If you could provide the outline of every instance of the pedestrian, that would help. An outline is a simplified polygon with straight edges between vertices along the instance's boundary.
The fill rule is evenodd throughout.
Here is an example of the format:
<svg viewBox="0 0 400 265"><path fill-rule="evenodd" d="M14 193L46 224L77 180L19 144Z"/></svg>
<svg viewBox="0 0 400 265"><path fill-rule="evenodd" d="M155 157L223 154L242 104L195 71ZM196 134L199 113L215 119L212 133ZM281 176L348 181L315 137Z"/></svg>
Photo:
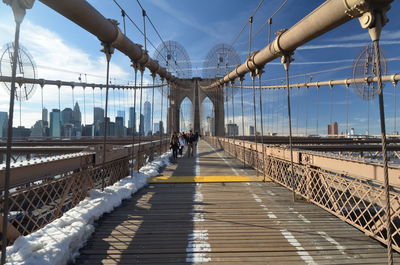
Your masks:
<svg viewBox="0 0 400 265"><path fill-rule="evenodd" d="M173 157L174 159L177 158L178 150L179 146L179 142L178 137L176 133L177 132L173 132L170 139L170 149L172 149L173 153Z"/></svg>
<svg viewBox="0 0 400 265"><path fill-rule="evenodd" d="M184 134L180 133L179 134L178 138L179 142L179 155L182 157L184 146L186 146L186 139L184 138Z"/></svg>
<svg viewBox="0 0 400 265"><path fill-rule="evenodd" d="M193 157L194 150L195 138L194 133L193 135L192 131L191 129L187 135L188 154L188 157Z"/></svg>

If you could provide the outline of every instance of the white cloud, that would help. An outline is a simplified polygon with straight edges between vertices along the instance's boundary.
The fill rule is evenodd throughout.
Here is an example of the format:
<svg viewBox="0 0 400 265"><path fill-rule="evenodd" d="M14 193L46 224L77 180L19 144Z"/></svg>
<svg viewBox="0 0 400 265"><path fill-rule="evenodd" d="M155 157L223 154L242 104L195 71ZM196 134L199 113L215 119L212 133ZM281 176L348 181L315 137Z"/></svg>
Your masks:
<svg viewBox="0 0 400 265"><path fill-rule="evenodd" d="M20 42L29 52L32 56L37 67L38 78L69 81L78 81L79 73L88 73L88 82L94 83L105 83L106 69L106 63L105 56L100 53L96 56L91 55L85 51L72 46L58 34L41 26L36 25L28 20L25 20L21 28L21 35ZM29 105L32 111L23 112L22 124L28 127L32 126L35 122L41 118L41 98L40 87L37 86L36 92L28 102L22 102L23 107ZM53 108L58 108L58 89L53 86L45 86L44 91L44 106L50 110ZM2 47L13 40L14 26L3 22L0 25L0 46ZM111 76L117 80L128 80L131 75L121 67L111 61L110 68ZM68 107L72 104L72 95L71 88L62 87L61 90L61 108ZM3 88L0 94L0 111L8 111L9 97ZM92 89L86 89L87 104L92 108ZM80 88L74 88L75 99L83 98L83 90ZM99 104L100 89L95 89L95 103ZM87 119L91 120L92 113L87 114ZM16 103L15 111L17 112L20 104ZM82 103L80 100L81 109L83 109ZM146 83L150 80L145 79ZM87 111L90 108L86 106Z"/></svg>

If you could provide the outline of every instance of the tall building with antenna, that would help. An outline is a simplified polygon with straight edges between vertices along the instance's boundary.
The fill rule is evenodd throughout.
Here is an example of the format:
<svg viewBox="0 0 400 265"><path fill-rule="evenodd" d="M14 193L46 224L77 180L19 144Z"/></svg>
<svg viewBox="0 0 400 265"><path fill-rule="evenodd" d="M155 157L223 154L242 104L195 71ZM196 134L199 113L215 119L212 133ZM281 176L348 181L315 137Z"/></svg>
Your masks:
<svg viewBox="0 0 400 265"><path fill-rule="evenodd" d="M144 104L144 134L146 135L150 135L152 134L151 129L152 131L151 124L151 103L148 101L147 100Z"/></svg>

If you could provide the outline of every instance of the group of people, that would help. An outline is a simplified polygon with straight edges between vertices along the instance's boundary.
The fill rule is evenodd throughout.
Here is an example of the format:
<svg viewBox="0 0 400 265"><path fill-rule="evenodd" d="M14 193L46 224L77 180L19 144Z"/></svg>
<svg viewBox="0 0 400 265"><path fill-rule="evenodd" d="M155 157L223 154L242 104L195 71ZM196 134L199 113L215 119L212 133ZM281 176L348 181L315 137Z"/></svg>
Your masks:
<svg viewBox="0 0 400 265"><path fill-rule="evenodd" d="M190 131L186 133L182 132L178 134L175 132L172 133L170 140L170 149L172 149L173 153L173 158L177 158L179 154L182 158L183 154L183 150L186 145L188 149L187 151L188 157L193 157L194 151L195 150L197 146L197 142L200 136L198 132L193 133L191 129Z"/></svg>

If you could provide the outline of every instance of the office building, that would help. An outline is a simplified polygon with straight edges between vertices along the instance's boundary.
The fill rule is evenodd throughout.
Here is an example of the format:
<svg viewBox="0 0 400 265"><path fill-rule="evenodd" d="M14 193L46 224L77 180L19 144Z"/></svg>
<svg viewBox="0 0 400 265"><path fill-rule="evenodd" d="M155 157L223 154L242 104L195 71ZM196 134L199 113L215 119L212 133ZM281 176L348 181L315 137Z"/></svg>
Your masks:
<svg viewBox="0 0 400 265"><path fill-rule="evenodd" d="M228 123L227 126L227 136L234 136L238 135L239 129L238 130L238 125L233 123Z"/></svg>
<svg viewBox="0 0 400 265"><path fill-rule="evenodd" d="M56 109L53 109L51 113L50 111L50 131L49 133L51 137L60 137L61 135L61 119L60 110Z"/></svg>
<svg viewBox="0 0 400 265"><path fill-rule="evenodd" d="M144 129L145 135L150 135L152 134L151 129L152 131L151 124L151 103L147 101L144 104Z"/></svg>
<svg viewBox="0 0 400 265"><path fill-rule="evenodd" d="M328 135L338 135L338 126L337 122L334 122L328 125Z"/></svg>
<svg viewBox="0 0 400 265"><path fill-rule="evenodd" d="M0 137L6 137L7 133L8 123L8 113L6 112L0 112Z"/></svg>
<svg viewBox="0 0 400 265"><path fill-rule="evenodd" d="M129 110L129 114L128 129L134 129L132 130L131 131L131 132L136 133L136 114L135 109L134 107L130 107Z"/></svg>

